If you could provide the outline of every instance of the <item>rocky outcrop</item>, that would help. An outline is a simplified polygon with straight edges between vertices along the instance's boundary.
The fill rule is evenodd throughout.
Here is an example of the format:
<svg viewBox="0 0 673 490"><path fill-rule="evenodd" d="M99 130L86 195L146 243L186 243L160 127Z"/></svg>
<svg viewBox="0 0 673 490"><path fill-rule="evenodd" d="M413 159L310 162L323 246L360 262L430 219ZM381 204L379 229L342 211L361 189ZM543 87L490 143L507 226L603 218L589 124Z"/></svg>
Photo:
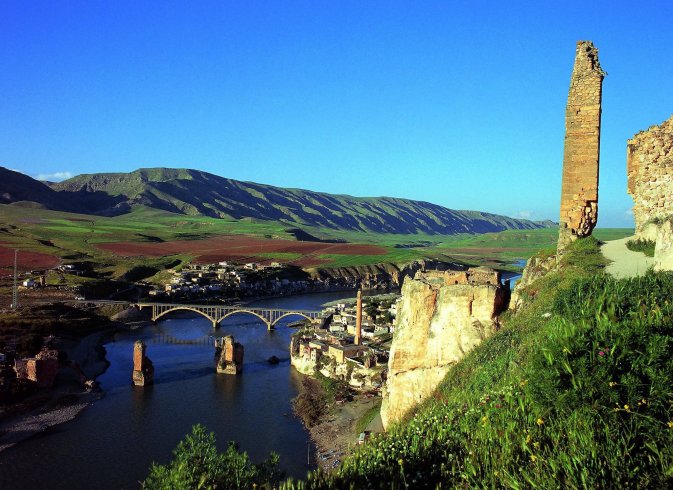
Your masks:
<svg viewBox="0 0 673 490"><path fill-rule="evenodd" d="M388 365L388 376L381 411L384 428L399 420L417 405L431 395L452 366L497 329L497 315L506 308L509 290L500 284L500 274L484 267L461 272L456 271L420 273L412 280L408 280L404 283Z"/></svg>
<svg viewBox="0 0 673 490"><path fill-rule="evenodd" d="M217 363L216 371L220 374L239 374L242 370L243 365L244 349L243 345L234 341L233 336L224 336L219 359Z"/></svg>
<svg viewBox="0 0 673 490"><path fill-rule="evenodd" d="M602 84L605 73L601 68L598 58L598 51L590 41L578 41L566 109L566 131L564 147L563 174L560 220L560 229L558 247L560 253L569 243L577 238L590 235L597 222L599 159L601 112Z"/></svg>
<svg viewBox="0 0 673 490"><path fill-rule="evenodd" d="M513 310L519 309L524 303L526 289L534 282L558 267L557 255L544 256L539 254L530 258L523 269L522 276L516 284L514 291L512 293L509 308Z"/></svg>
<svg viewBox="0 0 673 490"><path fill-rule="evenodd" d="M152 362L145 354L146 346L142 340L137 340L134 344L134 351L133 355L134 367L132 378L133 384L137 386L145 386L153 383L153 378L154 370Z"/></svg>

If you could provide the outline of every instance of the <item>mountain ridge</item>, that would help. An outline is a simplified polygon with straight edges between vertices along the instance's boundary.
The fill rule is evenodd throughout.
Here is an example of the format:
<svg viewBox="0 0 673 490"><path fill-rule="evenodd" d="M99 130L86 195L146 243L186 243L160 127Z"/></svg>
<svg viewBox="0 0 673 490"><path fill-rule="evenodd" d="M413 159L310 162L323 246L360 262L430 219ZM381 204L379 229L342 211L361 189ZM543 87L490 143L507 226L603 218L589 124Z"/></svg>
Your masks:
<svg viewBox="0 0 673 490"><path fill-rule="evenodd" d="M185 215L230 219L251 218L295 225L364 232L411 234L417 233L444 234L497 232L507 229L533 229L553 226L552 222L536 222L477 211L449 209L429 202L384 196L380 197L358 197L342 194L331 194L296 188L284 188L252 182L239 181L192 169L159 168L140 168L132 172L82 174L61 182L46 184L35 180L34 188L42 189L45 199L35 201L49 209L84 212L90 214L113 216L127 213L139 205ZM4 202L11 202L12 194L3 183L5 174L12 171L0 168L0 196L9 196ZM49 193L40 185L54 192Z"/></svg>

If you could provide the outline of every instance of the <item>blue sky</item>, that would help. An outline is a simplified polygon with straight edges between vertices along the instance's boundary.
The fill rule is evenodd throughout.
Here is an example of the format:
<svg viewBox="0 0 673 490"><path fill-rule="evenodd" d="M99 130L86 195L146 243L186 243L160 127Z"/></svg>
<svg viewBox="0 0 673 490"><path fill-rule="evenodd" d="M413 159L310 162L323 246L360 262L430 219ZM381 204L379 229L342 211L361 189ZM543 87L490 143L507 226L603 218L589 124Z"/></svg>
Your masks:
<svg viewBox="0 0 673 490"><path fill-rule="evenodd" d="M599 212L599 226L632 226L625 171L626 140L642 129L662 122L673 114L673 2L525 1L281 1L151 2L123 1L46 2L2 0L0 12L0 165L52 180L80 173L124 171L157 166L194 168L237 179L351 195L408 197L460 209L477 209L515 216L558 219L566 99L576 40L594 40L605 70Z"/></svg>

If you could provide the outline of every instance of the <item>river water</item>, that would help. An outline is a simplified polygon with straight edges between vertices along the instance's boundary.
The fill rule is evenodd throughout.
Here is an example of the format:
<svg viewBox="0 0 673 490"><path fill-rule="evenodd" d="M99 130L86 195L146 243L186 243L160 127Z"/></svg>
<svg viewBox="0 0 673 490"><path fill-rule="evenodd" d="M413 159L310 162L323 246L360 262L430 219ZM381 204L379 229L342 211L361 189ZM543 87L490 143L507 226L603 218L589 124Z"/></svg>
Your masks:
<svg viewBox="0 0 673 490"><path fill-rule="evenodd" d="M72 421L52 428L0 454L0 489L103 489L138 488L152 462L166 463L170 459L172 450L197 422L216 434L218 447L225 450L228 440L236 440L255 462L263 461L271 450L279 453L283 470L290 476L301 477L314 465L308 433L292 412L291 400L296 394L301 378L289 365L289 344L292 330L282 323L275 331L269 332L261 321L250 315L234 315L224 320L215 335L231 335L245 346L244 369L240 376L217 375L214 370L214 347L199 342L214 334L210 321L198 315L177 313L153 326L116 334L113 341L105 345L110 366L98 379L106 394ZM354 295L348 292L316 294L256 301L256 307L317 310L323 303ZM130 385L133 342L139 338L144 340L155 369L155 385L144 388ZM276 366L265 361L274 354L282 361ZM169 343L195 340L193 344ZM311 453L311 464L307 464L307 452ZM292 317L288 321L302 318Z"/></svg>

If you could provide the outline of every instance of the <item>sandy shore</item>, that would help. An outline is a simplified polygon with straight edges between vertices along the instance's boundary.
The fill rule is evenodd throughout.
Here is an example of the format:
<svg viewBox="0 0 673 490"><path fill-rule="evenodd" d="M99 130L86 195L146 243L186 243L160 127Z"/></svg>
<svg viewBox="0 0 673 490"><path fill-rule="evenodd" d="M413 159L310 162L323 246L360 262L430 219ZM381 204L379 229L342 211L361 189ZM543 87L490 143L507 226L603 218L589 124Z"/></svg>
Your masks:
<svg viewBox="0 0 673 490"><path fill-rule="evenodd" d="M380 398L366 398L359 394L353 401L336 406L333 412L321 423L309 428L310 436L316 447L316 458L318 465L324 469L329 470L337 467L343 458L357 442L356 426L357 422L364 414L368 410L380 402ZM366 429L376 432L383 431L378 416Z"/></svg>
<svg viewBox="0 0 673 490"><path fill-rule="evenodd" d="M83 390L79 393L67 393L76 397L76 401L60 407L58 401L65 393L61 393L61 397L46 406L41 407L28 413L17 416L0 424L0 452L51 427L73 420L79 413L94 401L102 397L102 392L87 392Z"/></svg>

